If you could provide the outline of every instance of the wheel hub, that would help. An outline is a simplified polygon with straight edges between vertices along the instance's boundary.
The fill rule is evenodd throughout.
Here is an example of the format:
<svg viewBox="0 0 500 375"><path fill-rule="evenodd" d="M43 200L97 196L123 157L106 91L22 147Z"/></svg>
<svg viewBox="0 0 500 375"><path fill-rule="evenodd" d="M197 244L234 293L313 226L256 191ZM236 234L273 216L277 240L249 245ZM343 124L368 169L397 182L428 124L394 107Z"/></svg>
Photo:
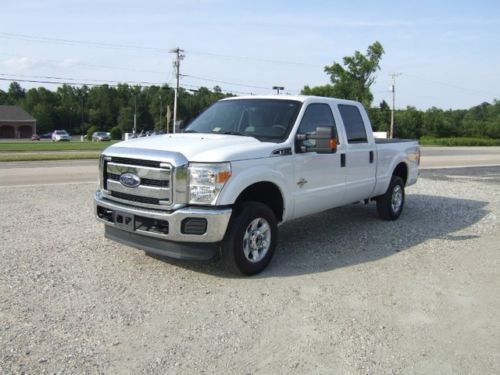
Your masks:
<svg viewBox="0 0 500 375"><path fill-rule="evenodd" d="M403 193L402 188L398 185L397 184L394 188L392 196L391 203L392 209L394 213L397 213L401 208L403 200Z"/></svg>
<svg viewBox="0 0 500 375"><path fill-rule="evenodd" d="M256 218L248 226L243 239L243 248L246 259L252 263L258 262L264 258L268 251L271 243L271 233L270 226L266 219L262 218Z"/></svg>

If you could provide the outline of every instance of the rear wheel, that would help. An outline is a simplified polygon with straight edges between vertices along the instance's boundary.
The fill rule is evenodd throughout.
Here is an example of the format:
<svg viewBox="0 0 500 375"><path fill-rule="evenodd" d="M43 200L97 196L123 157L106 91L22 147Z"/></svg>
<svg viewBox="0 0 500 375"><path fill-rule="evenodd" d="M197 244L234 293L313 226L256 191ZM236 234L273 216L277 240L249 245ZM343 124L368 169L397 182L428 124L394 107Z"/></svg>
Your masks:
<svg viewBox="0 0 500 375"><path fill-rule="evenodd" d="M232 272L247 275L253 275L262 271L269 263L274 253L276 247L278 234L277 222L273 211L267 206L259 202L244 202L235 210L229 224L227 232L222 244L222 257L227 268Z"/></svg>
<svg viewBox="0 0 500 375"><path fill-rule="evenodd" d="M377 208L378 214L381 219L388 220L396 220L400 215L403 209L405 200L404 183L400 176L393 176L391 180L390 184L385 194L381 196L377 199Z"/></svg>

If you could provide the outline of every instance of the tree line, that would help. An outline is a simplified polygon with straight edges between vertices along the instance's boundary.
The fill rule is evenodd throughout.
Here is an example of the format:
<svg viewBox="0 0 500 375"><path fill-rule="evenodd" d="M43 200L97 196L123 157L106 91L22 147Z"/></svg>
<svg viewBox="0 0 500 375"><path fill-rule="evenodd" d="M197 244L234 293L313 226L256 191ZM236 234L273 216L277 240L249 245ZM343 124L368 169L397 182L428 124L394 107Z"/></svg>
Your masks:
<svg viewBox="0 0 500 375"><path fill-rule="evenodd" d="M115 86L106 85L73 87L65 84L52 91L43 87L33 88L26 90L17 82L12 82L7 91L0 90L0 104L20 106L34 117L37 121L37 131L41 134L49 132L55 129L63 129L73 134L86 134L89 129L108 131L118 129L122 132L132 132L134 123L134 113L136 116L137 131L167 131L167 126L172 132L174 89L167 85L161 86L133 86L126 84L119 84ZM177 119L181 119L184 124L188 123L204 109L218 100L231 95L223 93L217 85L211 90L204 87L191 91L180 89L178 95L178 110Z"/></svg>
<svg viewBox="0 0 500 375"><path fill-rule="evenodd" d="M73 134L84 134L90 130L114 130L119 133L132 131L134 114L136 113L138 131L165 131L171 129L172 109L174 90L167 85L142 87L120 84L115 87L106 85L74 87L62 84L55 92L42 87L25 90L16 82L12 82L7 92L0 90L0 104L12 104L20 106L37 119L39 134L56 129L64 129ZM494 99L492 103L485 102L469 109L457 110L445 110L434 107L423 111L411 106L395 111L395 121L394 136L401 138L413 138L432 137L436 138L465 137L500 139L500 101ZM375 74L379 69L384 50L380 42L374 42L364 53L357 51L351 56L344 56L342 63L336 62L324 68L325 73L330 77L330 83L314 87L305 86L301 93L305 95L315 95L356 100L362 102L368 110L374 131L387 131L390 125L391 109L384 100L377 106L372 106L373 98L370 88L375 80ZM212 89L202 87L197 90L179 89L178 117L185 126L204 109L218 100L232 95L221 91L220 87L216 86Z"/></svg>

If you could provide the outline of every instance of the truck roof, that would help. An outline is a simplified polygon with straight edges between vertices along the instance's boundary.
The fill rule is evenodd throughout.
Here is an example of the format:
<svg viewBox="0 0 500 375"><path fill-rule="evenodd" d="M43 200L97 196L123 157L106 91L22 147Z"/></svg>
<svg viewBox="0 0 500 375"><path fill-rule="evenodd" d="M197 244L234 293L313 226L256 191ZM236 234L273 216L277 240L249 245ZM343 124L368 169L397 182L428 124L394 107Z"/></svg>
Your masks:
<svg viewBox="0 0 500 375"><path fill-rule="evenodd" d="M254 99L262 99L285 100L293 100L303 102L322 102L336 104L359 104L359 102L351 100L342 99L329 97L325 97L304 95L278 95L261 95L241 96L233 97L222 99L224 101L231 100Z"/></svg>

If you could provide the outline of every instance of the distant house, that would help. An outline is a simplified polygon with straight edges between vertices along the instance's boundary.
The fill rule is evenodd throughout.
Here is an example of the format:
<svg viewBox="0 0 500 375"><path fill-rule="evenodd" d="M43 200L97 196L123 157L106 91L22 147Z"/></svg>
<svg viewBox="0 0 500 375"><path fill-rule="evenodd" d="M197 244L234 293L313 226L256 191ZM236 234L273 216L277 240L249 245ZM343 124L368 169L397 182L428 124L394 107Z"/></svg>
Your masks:
<svg viewBox="0 0 500 375"><path fill-rule="evenodd" d="M7 105L0 105L0 139L8 139L31 138L32 135L36 133L36 120L29 114L21 108L17 106Z"/></svg>

